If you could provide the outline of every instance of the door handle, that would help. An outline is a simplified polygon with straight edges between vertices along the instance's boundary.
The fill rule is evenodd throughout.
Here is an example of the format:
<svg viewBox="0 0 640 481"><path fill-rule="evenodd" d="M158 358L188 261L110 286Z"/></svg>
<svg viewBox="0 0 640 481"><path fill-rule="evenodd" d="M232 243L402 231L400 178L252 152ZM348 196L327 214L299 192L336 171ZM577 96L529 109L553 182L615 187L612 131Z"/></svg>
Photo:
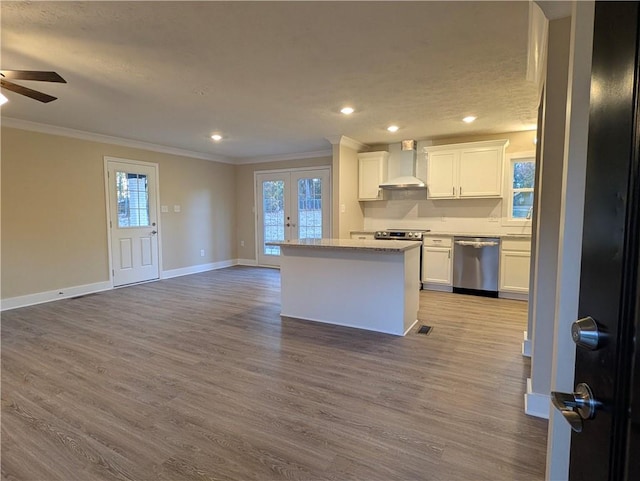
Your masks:
<svg viewBox="0 0 640 481"><path fill-rule="evenodd" d="M151 235L154 235L158 233L156 232L158 231L154 230L151 232Z"/></svg>
<svg viewBox="0 0 640 481"><path fill-rule="evenodd" d="M594 398L591 388L585 383L581 383L577 385L574 393L551 392L551 401L554 407L559 410L565 419L570 425L572 430L579 433L582 432L584 420L594 419L597 410L601 408L602 404Z"/></svg>

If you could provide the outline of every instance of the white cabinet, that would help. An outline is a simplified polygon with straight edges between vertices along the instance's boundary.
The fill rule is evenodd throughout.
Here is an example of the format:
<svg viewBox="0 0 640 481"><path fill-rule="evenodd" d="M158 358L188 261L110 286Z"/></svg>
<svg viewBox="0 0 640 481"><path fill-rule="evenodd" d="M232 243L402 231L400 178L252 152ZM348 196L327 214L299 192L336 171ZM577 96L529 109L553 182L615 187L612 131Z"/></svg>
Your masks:
<svg viewBox="0 0 640 481"><path fill-rule="evenodd" d="M424 152L427 156L427 177L428 197L434 199L486 198L502 196L502 183L503 163L508 140L500 140L424 147Z"/></svg>
<svg viewBox="0 0 640 481"><path fill-rule="evenodd" d="M438 151L428 153L427 168L427 176L428 198L456 198L456 193L457 179L456 175L458 170L459 157L459 153L455 151Z"/></svg>
<svg viewBox="0 0 640 481"><path fill-rule="evenodd" d="M504 238L501 243L499 293L500 297L519 299L527 299L529 290L530 255L531 243L529 239L522 239Z"/></svg>
<svg viewBox="0 0 640 481"><path fill-rule="evenodd" d="M423 287L427 289L450 291L452 290L452 238L444 236L427 236L424 238L422 266L422 277Z"/></svg>
<svg viewBox="0 0 640 481"><path fill-rule="evenodd" d="M373 240L374 238L374 234L372 233L368 233L363 232L359 233L350 233L351 239L360 240Z"/></svg>
<svg viewBox="0 0 640 481"><path fill-rule="evenodd" d="M379 152L358 153L358 200L364 201L369 200L379 200L383 198L382 190L378 186L387 180L388 164L389 153L385 151L377 151Z"/></svg>

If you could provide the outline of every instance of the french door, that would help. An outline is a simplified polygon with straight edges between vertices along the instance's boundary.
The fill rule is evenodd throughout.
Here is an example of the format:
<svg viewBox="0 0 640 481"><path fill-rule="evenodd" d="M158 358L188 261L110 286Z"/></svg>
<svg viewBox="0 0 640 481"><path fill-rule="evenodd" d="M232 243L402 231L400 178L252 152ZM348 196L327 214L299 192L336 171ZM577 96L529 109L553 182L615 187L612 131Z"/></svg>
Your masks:
<svg viewBox="0 0 640 481"><path fill-rule="evenodd" d="M278 241L296 239L317 239L330 236L330 172L328 168L256 173L256 200L258 244L257 260L259 265L279 267L280 263L280 247L265 245L270 241Z"/></svg>
<svg viewBox="0 0 640 481"><path fill-rule="evenodd" d="M106 159L108 187L107 191L109 206L109 224L113 283L114 287L151 280L159 278L159 252L157 206L157 165L153 164L115 159Z"/></svg>

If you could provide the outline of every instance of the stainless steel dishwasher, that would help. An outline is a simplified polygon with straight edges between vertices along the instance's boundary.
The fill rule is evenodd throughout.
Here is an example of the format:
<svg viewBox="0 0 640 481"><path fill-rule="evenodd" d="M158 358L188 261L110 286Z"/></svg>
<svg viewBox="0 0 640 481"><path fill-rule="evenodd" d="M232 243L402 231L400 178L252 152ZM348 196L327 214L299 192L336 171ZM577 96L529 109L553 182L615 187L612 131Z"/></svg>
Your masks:
<svg viewBox="0 0 640 481"><path fill-rule="evenodd" d="M500 239L491 237L454 237L453 270L453 292L477 295L492 297L498 297L498 283Z"/></svg>

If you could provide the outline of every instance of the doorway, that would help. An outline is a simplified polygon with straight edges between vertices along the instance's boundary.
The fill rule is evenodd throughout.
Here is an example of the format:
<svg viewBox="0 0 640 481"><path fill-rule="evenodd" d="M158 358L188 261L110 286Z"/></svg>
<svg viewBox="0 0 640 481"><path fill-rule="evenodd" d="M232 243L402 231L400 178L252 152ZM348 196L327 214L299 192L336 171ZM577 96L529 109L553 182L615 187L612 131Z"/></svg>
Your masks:
<svg viewBox="0 0 640 481"><path fill-rule="evenodd" d="M256 172L256 204L257 260L259 265L275 267L280 266L280 247L266 245L267 242L297 239L318 239L330 236L330 169L326 168L262 172Z"/></svg>
<svg viewBox="0 0 640 481"><path fill-rule="evenodd" d="M159 279L160 270L159 247L158 204L158 164L105 157L107 204L110 258L112 269L113 287Z"/></svg>

